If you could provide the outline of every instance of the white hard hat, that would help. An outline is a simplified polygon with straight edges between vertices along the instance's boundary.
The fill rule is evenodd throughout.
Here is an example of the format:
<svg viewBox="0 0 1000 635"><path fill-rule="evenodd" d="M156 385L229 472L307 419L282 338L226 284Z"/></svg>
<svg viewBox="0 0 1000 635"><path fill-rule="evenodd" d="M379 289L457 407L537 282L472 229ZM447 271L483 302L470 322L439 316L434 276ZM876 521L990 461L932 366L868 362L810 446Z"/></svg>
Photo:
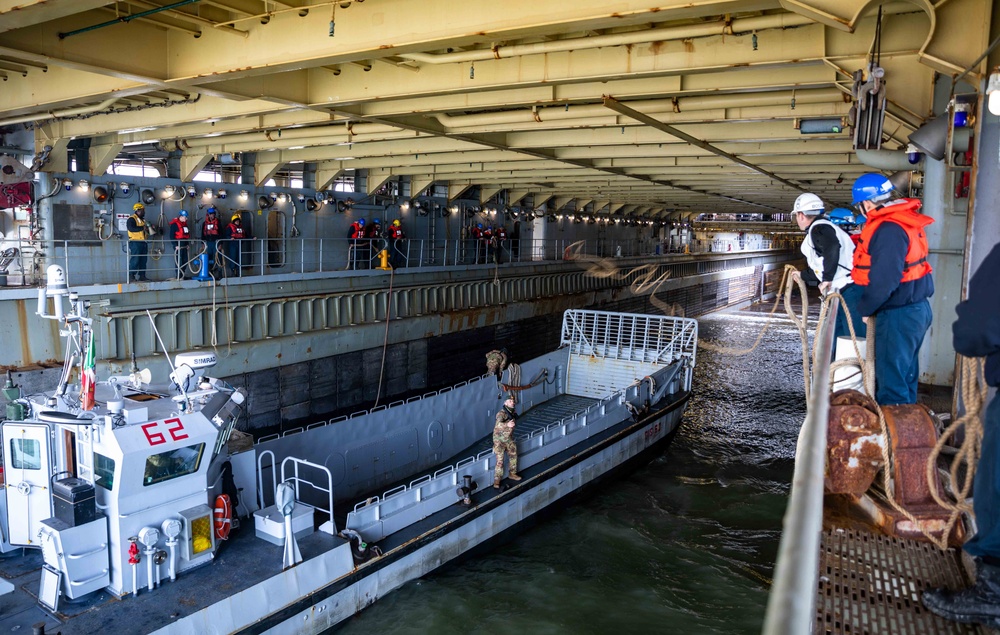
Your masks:
<svg viewBox="0 0 1000 635"><path fill-rule="evenodd" d="M794 204L792 213L802 213L808 215L820 215L824 210L824 204L820 198L816 195L811 193L804 193L797 197Z"/></svg>

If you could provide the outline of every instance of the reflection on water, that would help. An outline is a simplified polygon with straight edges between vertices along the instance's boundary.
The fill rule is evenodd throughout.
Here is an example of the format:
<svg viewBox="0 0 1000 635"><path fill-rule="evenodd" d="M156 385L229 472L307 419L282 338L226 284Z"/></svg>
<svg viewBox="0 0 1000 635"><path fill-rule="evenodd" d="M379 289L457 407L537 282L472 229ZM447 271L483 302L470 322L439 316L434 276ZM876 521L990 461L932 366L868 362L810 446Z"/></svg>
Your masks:
<svg viewBox="0 0 1000 635"><path fill-rule="evenodd" d="M339 628L340 633L416 634L513 633L549 634L614 633L756 634L760 632L792 469L796 435L805 413L797 330L784 326L770 330L765 342L749 357L734 358L699 349L694 394L675 442L663 456L623 478L609 483L589 497L484 556L447 567L397 590ZM725 345L747 345L757 335L762 322L731 315L715 315L700 320L701 337Z"/></svg>

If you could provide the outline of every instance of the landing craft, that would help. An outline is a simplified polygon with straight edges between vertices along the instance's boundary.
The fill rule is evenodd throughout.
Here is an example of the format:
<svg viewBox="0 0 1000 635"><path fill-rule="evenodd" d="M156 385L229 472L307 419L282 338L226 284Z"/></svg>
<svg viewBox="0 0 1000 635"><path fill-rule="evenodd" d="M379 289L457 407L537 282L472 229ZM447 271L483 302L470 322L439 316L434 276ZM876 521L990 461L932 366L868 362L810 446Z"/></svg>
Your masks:
<svg viewBox="0 0 1000 635"><path fill-rule="evenodd" d="M6 625L37 626L42 607L48 628L70 635L127 623L129 632L179 634L259 632L318 633L357 613L394 589L505 533L570 495L662 451L677 429L690 393L697 342L697 324L693 319L581 310L565 312L559 348L509 369L501 378L481 376L444 390L254 444L234 428L247 394L205 374L216 362L214 354L197 352L175 355L168 385L151 384L148 370L96 382L93 410L82 409L81 387L69 382L74 370L92 377L87 349L91 325L86 303L69 291L59 267L53 267L39 298L39 316L60 322L71 351L59 384L51 394L24 396L8 381L13 410L2 427L5 496L0 497L1 551L22 554L0 560L0 574L14 583L5 599ZM520 481L506 480L495 489L492 431L501 402L515 396ZM521 386L516 377L533 378Z"/></svg>

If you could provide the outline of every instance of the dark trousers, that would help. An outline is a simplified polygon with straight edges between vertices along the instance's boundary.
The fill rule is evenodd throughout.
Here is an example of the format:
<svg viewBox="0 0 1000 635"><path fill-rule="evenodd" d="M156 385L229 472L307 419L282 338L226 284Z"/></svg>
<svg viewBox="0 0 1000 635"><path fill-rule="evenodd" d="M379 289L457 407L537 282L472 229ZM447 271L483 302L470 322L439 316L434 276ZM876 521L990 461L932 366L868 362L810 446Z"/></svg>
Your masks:
<svg viewBox="0 0 1000 635"><path fill-rule="evenodd" d="M184 278L184 270L188 261L188 250L187 241L176 241L174 247L175 262L178 278Z"/></svg>
<svg viewBox="0 0 1000 635"><path fill-rule="evenodd" d="M146 270L148 247L146 241L128 241L129 258L128 267L128 276L131 278L142 279L146 278Z"/></svg>
<svg viewBox="0 0 1000 635"><path fill-rule="evenodd" d="M843 298L843 304L850 313L851 321L855 334L859 338L865 338L867 328L860 314L857 309L858 302L863 293L863 287L855 284L849 284L839 292ZM848 327L847 316L842 308L837 311L834 337L850 337L850 331Z"/></svg>
<svg viewBox="0 0 1000 635"><path fill-rule="evenodd" d="M978 530L975 536L965 543L964 550L972 556L1000 558L1000 396L995 395L987 408L984 423L984 433L981 445L981 454L974 480L974 496L973 507Z"/></svg>
<svg viewBox="0 0 1000 635"><path fill-rule="evenodd" d="M230 273L234 275L240 272L241 264L241 247L240 240L229 240L227 246L229 262L227 263Z"/></svg>
<svg viewBox="0 0 1000 635"><path fill-rule="evenodd" d="M875 350L876 401L881 405L914 404L917 398L917 382L919 375L918 354L925 335L931 324L932 316L929 302L924 300L913 304L881 310L876 313Z"/></svg>
<svg viewBox="0 0 1000 635"><path fill-rule="evenodd" d="M406 262L406 255L405 257L406 245L402 239L397 239L392 242L391 248L389 250L390 255L389 264L395 269L404 267Z"/></svg>

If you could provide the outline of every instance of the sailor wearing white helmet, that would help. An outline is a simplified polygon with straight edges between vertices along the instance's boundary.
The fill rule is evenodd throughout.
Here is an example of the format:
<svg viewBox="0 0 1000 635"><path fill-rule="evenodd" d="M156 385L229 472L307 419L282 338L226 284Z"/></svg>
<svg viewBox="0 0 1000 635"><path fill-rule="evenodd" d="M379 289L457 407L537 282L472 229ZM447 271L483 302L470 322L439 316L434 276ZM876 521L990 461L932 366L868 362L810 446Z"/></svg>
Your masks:
<svg viewBox="0 0 1000 635"><path fill-rule="evenodd" d="M807 233L801 245L801 250L807 261L807 269L802 273L808 284L817 284L821 293L839 292L844 297L844 304L851 313L855 333L860 337L865 336L865 327L855 310L860 292L852 282L851 273L853 263L854 245L849 235L829 220L825 213L824 203L815 193L803 193L796 199L792 212L795 221L800 229ZM837 311L834 337L848 336L849 332L844 311Z"/></svg>

